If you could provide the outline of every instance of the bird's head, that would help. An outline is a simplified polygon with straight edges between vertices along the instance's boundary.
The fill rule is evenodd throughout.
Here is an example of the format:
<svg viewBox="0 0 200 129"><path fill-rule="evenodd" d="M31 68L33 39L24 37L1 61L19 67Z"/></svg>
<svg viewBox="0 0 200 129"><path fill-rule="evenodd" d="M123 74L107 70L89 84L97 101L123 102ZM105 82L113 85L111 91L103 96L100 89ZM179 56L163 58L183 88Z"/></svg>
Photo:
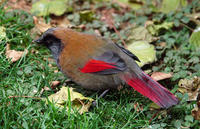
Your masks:
<svg viewBox="0 0 200 129"><path fill-rule="evenodd" d="M55 32L61 30L59 29L64 29L62 28L50 28L42 34L42 36L32 42L35 42L42 45L46 46L51 52L54 58L57 59L59 56L64 46L62 42L61 37L57 36L55 33Z"/></svg>
<svg viewBox="0 0 200 129"><path fill-rule="evenodd" d="M60 39L54 35L54 31L58 29L59 28L51 28L47 30L42 34L42 36L32 42L35 42L39 44L43 45L50 49L52 52L59 48L60 45L61 47L61 43L62 44Z"/></svg>
<svg viewBox="0 0 200 129"><path fill-rule="evenodd" d="M49 29L42 34L42 36L32 42L35 42L42 45L46 46L51 52L53 55L54 56L59 56L59 55L63 48L63 44L60 37L54 34L54 33L60 29L61 28L51 28Z"/></svg>

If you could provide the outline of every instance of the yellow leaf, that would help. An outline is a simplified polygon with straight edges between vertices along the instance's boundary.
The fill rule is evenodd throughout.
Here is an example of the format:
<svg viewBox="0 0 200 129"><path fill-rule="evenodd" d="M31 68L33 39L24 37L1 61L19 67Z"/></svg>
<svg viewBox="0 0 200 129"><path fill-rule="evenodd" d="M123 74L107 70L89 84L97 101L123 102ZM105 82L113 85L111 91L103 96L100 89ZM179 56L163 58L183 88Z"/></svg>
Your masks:
<svg viewBox="0 0 200 129"><path fill-rule="evenodd" d="M72 90L74 89L70 87L68 93L68 87L62 87L58 92L49 96L48 98L50 102L55 103L56 106L63 108L64 106L64 104L69 103L67 102L71 101L71 105L72 109L79 110L77 111L81 114L85 112L88 112L88 110L91 105L93 101L93 99L88 97L85 97L81 94ZM69 107L66 107L66 110L69 110Z"/></svg>
<svg viewBox="0 0 200 129"><path fill-rule="evenodd" d="M128 45L127 49L137 56L139 59L141 61L136 63L141 67L146 64L153 62L156 60L156 52L154 46L150 44L146 41L133 41L132 43Z"/></svg>
<svg viewBox="0 0 200 129"><path fill-rule="evenodd" d="M190 80L186 79L182 79L180 80L178 85L179 85L178 91L184 94L184 93L188 93L189 99L191 101L197 100L198 93L200 88L200 77L195 77Z"/></svg>

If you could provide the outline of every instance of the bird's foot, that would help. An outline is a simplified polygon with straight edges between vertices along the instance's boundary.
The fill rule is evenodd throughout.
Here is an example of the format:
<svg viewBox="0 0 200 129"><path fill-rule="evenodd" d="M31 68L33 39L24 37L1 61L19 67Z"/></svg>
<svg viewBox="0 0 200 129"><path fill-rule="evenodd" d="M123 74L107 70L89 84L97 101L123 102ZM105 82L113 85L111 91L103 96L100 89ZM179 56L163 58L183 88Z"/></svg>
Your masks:
<svg viewBox="0 0 200 129"><path fill-rule="evenodd" d="M98 98L98 99L102 98L107 94L110 89L108 89L104 91ZM92 105L95 107L97 105L97 101L96 100L92 102Z"/></svg>

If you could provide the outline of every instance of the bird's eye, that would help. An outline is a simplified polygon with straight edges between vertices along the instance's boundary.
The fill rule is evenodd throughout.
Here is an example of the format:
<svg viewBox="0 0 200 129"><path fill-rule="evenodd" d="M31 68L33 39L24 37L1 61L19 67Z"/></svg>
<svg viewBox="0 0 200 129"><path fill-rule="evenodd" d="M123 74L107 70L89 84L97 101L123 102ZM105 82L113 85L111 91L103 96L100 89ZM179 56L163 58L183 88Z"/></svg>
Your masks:
<svg viewBox="0 0 200 129"><path fill-rule="evenodd" d="M49 44L53 43L51 41L47 41L48 45Z"/></svg>
<svg viewBox="0 0 200 129"><path fill-rule="evenodd" d="M52 46L51 49L53 52L57 52L57 47L56 46Z"/></svg>

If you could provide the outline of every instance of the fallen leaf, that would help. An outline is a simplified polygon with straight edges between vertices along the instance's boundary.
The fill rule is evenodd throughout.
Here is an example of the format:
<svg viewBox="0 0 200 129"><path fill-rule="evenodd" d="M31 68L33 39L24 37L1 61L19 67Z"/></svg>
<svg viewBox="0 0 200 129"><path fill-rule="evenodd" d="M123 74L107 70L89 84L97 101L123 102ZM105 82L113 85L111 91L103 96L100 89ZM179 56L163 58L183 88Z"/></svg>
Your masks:
<svg viewBox="0 0 200 129"><path fill-rule="evenodd" d="M192 111L192 115L196 120L200 120L200 107L198 108L199 107L195 107Z"/></svg>
<svg viewBox="0 0 200 129"><path fill-rule="evenodd" d="M95 29L94 32L99 36L101 36L101 34L99 30Z"/></svg>
<svg viewBox="0 0 200 129"><path fill-rule="evenodd" d="M166 42L161 42L160 41L159 46L164 47L166 46Z"/></svg>
<svg viewBox="0 0 200 129"><path fill-rule="evenodd" d="M63 86L58 92L49 96L48 99L50 102L55 103L55 105L59 107L64 108L64 105L70 101L71 103L71 105L72 109L78 110L79 113L81 114L85 112L88 112L88 110L91 105L93 101L93 99L88 97L85 97L81 94L72 90L74 89L70 87L65 87ZM68 108L70 107L66 107L66 110L70 109ZM70 95L70 99L69 97ZM73 112L72 110L71 111Z"/></svg>
<svg viewBox="0 0 200 129"><path fill-rule="evenodd" d="M52 14L57 15L55 16L60 16L64 14L67 10L68 7L69 9L68 3L67 5L68 0L54 0L50 2L49 1L47 2L51 4L50 5L48 8L49 8L49 13Z"/></svg>
<svg viewBox="0 0 200 129"><path fill-rule="evenodd" d="M136 63L141 67L146 64L150 63L156 60L156 52L154 46L150 44L146 41L133 41L132 43L128 45L127 49L137 56L139 59L141 61Z"/></svg>
<svg viewBox="0 0 200 129"><path fill-rule="evenodd" d="M129 0L116 0L119 5L122 5L122 7L127 7L125 6L132 8L132 9L137 10L141 8L144 3L143 2L145 1L138 0L140 1L136 0L131 0L133 1Z"/></svg>
<svg viewBox="0 0 200 129"><path fill-rule="evenodd" d="M154 35L158 36L160 32L164 29L165 30L167 30L173 27L173 22L164 22L160 24L153 24L147 25L147 30L153 35Z"/></svg>
<svg viewBox="0 0 200 129"><path fill-rule="evenodd" d="M186 79L181 79L178 84L179 88L178 87L178 91L184 94L184 93L188 93L189 99L189 101L196 101L197 99L198 92L200 91L199 88L200 90L200 77L194 77L190 80Z"/></svg>
<svg viewBox="0 0 200 129"><path fill-rule="evenodd" d="M60 83L60 81L52 81L51 84L51 88L53 89L57 88L55 87L58 86Z"/></svg>
<svg viewBox="0 0 200 129"><path fill-rule="evenodd" d="M18 9L23 10L27 12L30 12L31 8L31 1L27 0L8 0L6 6L4 7L5 9L10 8L14 10Z"/></svg>
<svg viewBox="0 0 200 129"><path fill-rule="evenodd" d="M80 12L79 11L81 21L91 22L91 21L95 19L94 14L95 13L91 10L85 10Z"/></svg>
<svg viewBox="0 0 200 129"><path fill-rule="evenodd" d="M51 25L56 26L62 27L66 27L71 26L70 22L67 18L66 16L52 16L51 19Z"/></svg>
<svg viewBox="0 0 200 129"><path fill-rule="evenodd" d="M200 27L197 27L197 30L196 28L190 37L189 41L192 46L196 48L200 48Z"/></svg>
<svg viewBox="0 0 200 129"><path fill-rule="evenodd" d="M59 70L54 70L54 73L57 73L58 71Z"/></svg>
<svg viewBox="0 0 200 129"><path fill-rule="evenodd" d="M162 3L162 7L161 5L160 11L164 13L168 13L172 11L176 11L178 8L187 6L187 0L163 0Z"/></svg>
<svg viewBox="0 0 200 129"><path fill-rule="evenodd" d="M130 6L126 3L124 3L117 0L112 0L113 3L116 3L123 8L128 8Z"/></svg>
<svg viewBox="0 0 200 129"><path fill-rule="evenodd" d="M67 10L67 8L69 8L67 4L68 0L51 0L53 1L45 0L40 0L38 1L33 4L32 5L31 13L38 16L46 16L50 14L55 14L53 15L59 16L63 15Z"/></svg>
<svg viewBox="0 0 200 129"><path fill-rule="evenodd" d="M134 41L132 40L136 41L145 40L143 41L151 42L156 41L158 38L151 35L147 29L148 28L146 28L142 26L137 26L133 27L130 31L130 34L128 35L130 35L127 40L130 42Z"/></svg>
<svg viewBox="0 0 200 129"><path fill-rule="evenodd" d="M151 103L149 106L150 110L157 110L162 108L155 103Z"/></svg>
<svg viewBox="0 0 200 129"><path fill-rule="evenodd" d="M133 105L134 109L138 112L143 111L143 107L138 104L138 102Z"/></svg>
<svg viewBox="0 0 200 129"><path fill-rule="evenodd" d="M41 95L42 95L44 91L50 91L51 89L49 87L45 86L45 87L41 89L40 94Z"/></svg>
<svg viewBox="0 0 200 129"><path fill-rule="evenodd" d="M53 67L53 65L52 64L48 64L49 67Z"/></svg>
<svg viewBox="0 0 200 129"><path fill-rule="evenodd" d="M48 87L46 85L43 89L46 91L52 90Z"/></svg>
<svg viewBox="0 0 200 129"><path fill-rule="evenodd" d="M200 13L194 13L190 14L185 14L187 17L196 19L200 18Z"/></svg>
<svg viewBox="0 0 200 129"><path fill-rule="evenodd" d="M49 24L45 23L43 18L39 18L39 20L37 17L33 16L33 18L35 26L36 29L39 30L40 34L46 31L47 29L53 27Z"/></svg>
<svg viewBox="0 0 200 129"><path fill-rule="evenodd" d="M25 56L28 52L28 51L26 48L25 51L22 51L10 50L10 44L7 44L6 49L6 57L9 59L11 59L11 62L15 62L19 60L22 56Z"/></svg>
<svg viewBox="0 0 200 129"><path fill-rule="evenodd" d="M156 72L154 72L151 76L153 79L157 81L167 79L172 77L172 74L170 73Z"/></svg>
<svg viewBox="0 0 200 129"><path fill-rule="evenodd" d="M0 27L0 41L1 41L7 38L6 34L6 30L5 27L1 26Z"/></svg>
<svg viewBox="0 0 200 129"><path fill-rule="evenodd" d="M192 116L197 120L200 120L200 92L198 93L197 102L197 106L190 112L192 112Z"/></svg>

